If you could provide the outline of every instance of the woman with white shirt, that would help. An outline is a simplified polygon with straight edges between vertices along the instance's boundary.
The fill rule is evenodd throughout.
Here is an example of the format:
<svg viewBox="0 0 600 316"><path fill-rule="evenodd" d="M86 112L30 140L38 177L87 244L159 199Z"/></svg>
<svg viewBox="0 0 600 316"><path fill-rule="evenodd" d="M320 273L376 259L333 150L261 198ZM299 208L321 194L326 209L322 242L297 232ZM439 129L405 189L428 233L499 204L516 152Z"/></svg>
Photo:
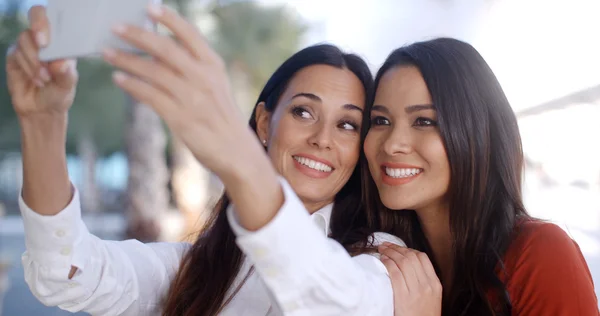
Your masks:
<svg viewBox="0 0 600 316"><path fill-rule="evenodd" d="M114 74L115 83L158 113L204 165L220 177L227 191L211 224L195 245L180 243L143 244L137 241L103 241L89 233L81 219L78 192L72 188L67 174L64 148L67 114L74 98L77 73L74 61L60 60L45 64L38 61L37 50L49 42L44 8L35 6L30 12L31 28L21 34L18 45L7 57L7 75L12 99L22 130L24 181L20 204L25 224L27 252L22 256L27 282L36 297L46 305L55 305L70 311L86 311L94 315L157 315L165 305L164 315L391 315L393 311L392 287L383 264L372 255L349 256L365 251L369 244L369 228L378 226L378 214L363 214L356 167L365 130L361 128L363 112L367 112L372 79L364 62L356 56L343 54L331 46L314 47L295 55L278 69L259 98L251 123L256 134L246 128L231 97L224 65L195 29L176 14L161 7L150 7L150 17L172 30L181 45L167 37L126 26L117 26L114 32L156 58L151 60L113 50L106 50L104 59L123 71ZM375 234L375 245L386 239L402 245L401 240L389 235ZM228 206L230 198L235 207Z"/></svg>

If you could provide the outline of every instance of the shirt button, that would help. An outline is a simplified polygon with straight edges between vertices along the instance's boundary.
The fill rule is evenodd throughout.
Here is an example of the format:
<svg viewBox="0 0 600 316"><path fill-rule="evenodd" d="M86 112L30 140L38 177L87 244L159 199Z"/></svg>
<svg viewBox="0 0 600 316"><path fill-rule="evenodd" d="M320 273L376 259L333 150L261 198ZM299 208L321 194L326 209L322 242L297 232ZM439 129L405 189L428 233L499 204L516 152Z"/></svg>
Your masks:
<svg viewBox="0 0 600 316"><path fill-rule="evenodd" d="M59 237L63 237L67 234L66 233L65 231L61 229L62 230L57 230L56 232L56 236Z"/></svg>
<svg viewBox="0 0 600 316"><path fill-rule="evenodd" d="M71 249L68 247L64 247L66 248L62 248L60 252L60 254L63 254L61 255L67 256L71 253Z"/></svg>

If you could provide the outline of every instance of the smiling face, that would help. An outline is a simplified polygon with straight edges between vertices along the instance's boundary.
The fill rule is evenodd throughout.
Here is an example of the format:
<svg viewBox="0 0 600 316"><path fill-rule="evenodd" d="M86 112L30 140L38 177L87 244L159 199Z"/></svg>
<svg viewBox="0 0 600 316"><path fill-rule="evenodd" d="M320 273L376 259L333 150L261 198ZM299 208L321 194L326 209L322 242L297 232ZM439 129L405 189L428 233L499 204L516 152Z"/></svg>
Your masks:
<svg viewBox="0 0 600 316"><path fill-rule="evenodd" d="M432 99L426 84L419 70L411 65L391 68L380 80L371 114L371 127L365 140L364 149L371 173L377 186L381 200L386 207L396 210L408 209L417 210L422 208L437 207L444 204L450 181L450 169L444 145L437 124L436 111L432 104Z"/></svg>
<svg viewBox="0 0 600 316"><path fill-rule="evenodd" d="M310 211L313 212L332 202L335 196L347 182L355 169L360 153L360 132L363 112L365 107L365 93L363 85L353 72L347 69L341 69L325 65L313 65L300 70L291 80L279 100L275 111L271 114L264 109L264 105L257 108L257 131L260 138L267 141L268 153L276 169L289 183Z"/></svg>

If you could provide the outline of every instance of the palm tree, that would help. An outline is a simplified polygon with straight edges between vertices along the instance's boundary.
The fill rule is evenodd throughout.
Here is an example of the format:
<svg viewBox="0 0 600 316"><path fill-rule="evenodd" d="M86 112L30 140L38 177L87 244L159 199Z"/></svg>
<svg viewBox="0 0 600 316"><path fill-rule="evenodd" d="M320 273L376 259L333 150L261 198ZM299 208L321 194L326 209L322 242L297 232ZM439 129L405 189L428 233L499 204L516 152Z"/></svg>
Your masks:
<svg viewBox="0 0 600 316"><path fill-rule="evenodd" d="M127 223L126 238L134 238L145 242L156 241L160 236L161 231L159 223L162 215L166 212L169 205L168 200L168 175L165 156L166 138L165 132L161 121L157 114L149 107L139 103L129 96L126 135L126 152L129 168L126 209Z"/></svg>

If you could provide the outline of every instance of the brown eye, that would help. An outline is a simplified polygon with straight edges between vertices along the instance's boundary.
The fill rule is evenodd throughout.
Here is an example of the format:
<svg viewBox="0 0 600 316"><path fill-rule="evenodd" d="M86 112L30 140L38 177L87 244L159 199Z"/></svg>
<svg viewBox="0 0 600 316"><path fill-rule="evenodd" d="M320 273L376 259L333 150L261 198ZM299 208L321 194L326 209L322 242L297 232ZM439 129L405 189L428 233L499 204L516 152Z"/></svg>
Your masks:
<svg viewBox="0 0 600 316"><path fill-rule="evenodd" d="M374 126L390 125L390 121L384 117L380 116L376 116L371 119L371 125Z"/></svg>
<svg viewBox="0 0 600 316"><path fill-rule="evenodd" d="M437 126L437 122L435 120L423 117L420 117L416 119L413 125L414 126L424 127L433 126Z"/></svg>
<svg viewBox="0 0 600 316"><path fill-rule="evenodd" d="M309 119L313 117L312 116L309 111L308 111L301 106L294 106L291 111L294 116L305 119Z"/></svg>
<svg viewBox="0 0 600 316"><path fill-rule="evenodd" d="M358 129L358 125L356 123L349 121L343 121L339 124L339 128L341 128L345 130L349 130L351 131L356 130Z"/></svg>

